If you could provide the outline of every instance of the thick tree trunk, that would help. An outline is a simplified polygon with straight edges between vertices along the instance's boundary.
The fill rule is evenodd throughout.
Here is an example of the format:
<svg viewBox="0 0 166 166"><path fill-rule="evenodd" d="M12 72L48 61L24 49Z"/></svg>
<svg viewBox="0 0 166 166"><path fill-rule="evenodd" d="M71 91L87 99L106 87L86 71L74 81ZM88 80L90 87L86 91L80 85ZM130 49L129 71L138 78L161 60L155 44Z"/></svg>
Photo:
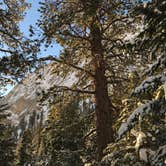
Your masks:
<svg viewBox="0 0 166 166"><path fill-rule="evenodd" d="M102 69L98 68L97 70L96 68L95 84L95 88L96 94L95 92L96 108L96 117L97 135L97 139L98 151L99 159L101 159L103 150L107 145L108 143L113 142L113 138L112 119L112 113L113 109L111 105L111 102L108 95L107 85L106 81L107 81L103 72Z"/></svg>
<svg viewBox="0 0 166 166"><path fill-rule="evenodd" d="M103 150L107 145L109 143L113 142L114 138L112 123L113 118L112 117L113 110L113 106L110 100L108 93L107 79L105 75L106 66L105 65L102 46L102 41L101 37L100 30L97 26L93 25L91 29L91 34L92 40L91 44L92 48L92 54L94 58L94 67L95 75L94 80L95 92L96 112L96 119L97 135L98 155L98 159L100 160L103 154Z"/></svg>

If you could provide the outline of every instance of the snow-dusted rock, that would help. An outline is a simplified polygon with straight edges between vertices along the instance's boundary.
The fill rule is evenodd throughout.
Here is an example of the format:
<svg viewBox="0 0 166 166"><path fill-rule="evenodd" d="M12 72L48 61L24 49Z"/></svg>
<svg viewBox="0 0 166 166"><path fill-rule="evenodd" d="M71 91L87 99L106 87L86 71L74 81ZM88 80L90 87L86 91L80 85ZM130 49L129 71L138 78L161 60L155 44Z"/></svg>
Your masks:
<svg viewBox="0 0 166 166"><path fill-rule="evenodd" d="M22 131L27 128L34 128L41 119L42 117L43 124L47 119L47 117L49 109L47 105L39 106L38 101L40 97L41 92L45 91L49 91L50 88L54 86L59 86L57 85L71 87L72 85L78 81L78 79L76 76L76 72L72 72L68 73L65 77L63 77L59 75L55 72L56 66L56 64L52 63L49 64L44 66L39 69L35 72L28 75L27 76L21 83L17 84L9 94L5 96L5 99L10 107L10 110L9 110L11 114L10 118L13 124L17 128L17 132L16 133L18 138L20 136Z"/></svg>

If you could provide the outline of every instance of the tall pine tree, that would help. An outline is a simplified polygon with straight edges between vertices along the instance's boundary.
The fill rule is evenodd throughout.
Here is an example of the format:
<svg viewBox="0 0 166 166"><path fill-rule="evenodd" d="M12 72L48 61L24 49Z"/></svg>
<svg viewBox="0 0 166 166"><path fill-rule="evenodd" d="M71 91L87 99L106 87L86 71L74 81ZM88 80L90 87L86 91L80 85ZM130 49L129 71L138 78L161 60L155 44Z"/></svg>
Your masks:
<svg viewBox="0 0 166 166"><path fill-rule="evenodd" d="M65 90L69 90L75 92L90 94L94 95L96 119L97 135L97 141L99 158L101 158L103 149L111 142L114 142L113 119L113 115L117 110L113 105L113 96L109 96L108 84L111 83L111 87L123 77L116 71L124 71L124 65L122 64L125 60L127 56L125 56L124 51L121 47L123 44L124 33L128 27L130 21L127 17L127 10L130 5L127 1L103 0L73 0L75 1L68 0L54 1L49 1L41 2L41 6L40 10L41 14L41 19L37 22L43 31L43 35L46 40L46 46L50 45L53 39L54 39L63 46L64 50L59 59L52 56L42 59L55 61L63 65L72 68L80 72L80 81L84 81L86 86L80 88L59 87Z"/></svg>
<svg viewBox="0 0 166 166"><path fill-rule="evenodd" d="M85 130L85 126L84 122L79 113L78 103L76 101L72 100L70 102L66 103L65 102L63 106L60 104L58 104L51 110L48 121L48 125L45 130L44 132L45 156L47 156L47 158L48 166L70 166L72 165L83 166L83 162L81 158L83 154L84 146L84 142L83 135Z"/></svg>
<svg viewBox="0 0 166 166"><path fill-rule="evenodd" d="M0 100L0 164L3 166L13 166L14 164L15 157L14 153L15 147L15 140L13 134L12 128L8 119L6 118L10 116L9 115L7 112L8 108L8 106L1 97Z"/></svg>
<svg viewBox="0 0 166 166"><path fill-rule="evenodd" d="M19 166L26 166L31 165L33 160L32 159L33 154L32 151L33 153L32 148L32 134L30 130L28 129L26 130L25 130L21 138L18 143L17 152L17 158L16 165Z"/></svg>

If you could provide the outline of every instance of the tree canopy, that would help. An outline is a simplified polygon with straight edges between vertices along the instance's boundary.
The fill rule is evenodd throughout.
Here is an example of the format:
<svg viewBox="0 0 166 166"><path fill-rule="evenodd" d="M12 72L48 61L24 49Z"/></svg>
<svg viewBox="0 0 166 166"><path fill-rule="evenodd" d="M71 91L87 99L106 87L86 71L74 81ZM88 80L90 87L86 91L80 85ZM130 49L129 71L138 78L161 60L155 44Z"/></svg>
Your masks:
<svg viewBox="0 0 166 166"><path fill-rule="evenodd" d="M166 14L165 10L166 4L164 0L141 1L115 0L45 0L40 2L40 6L38 10L40 14L36 24L40 31L40 37L36 35L37 33L34 28L30 26L31 37L27 39L19 29L19 22L23 20L26 12L30 5L23 0L3 0L0 4L0 11L1 15L0 22L0 88L15 79L18 82L24 78L27 72L32 70L38 77L39 85L42 72L34 69L44 62L51 66L51 73L60 80L55 83L49 88L42 89L42 93L40 100L38 101L45 112L50 111L48 119L43 122L43 114L42 109L38 118L34 113L33 123L37 123L33 129L27 127L17 144L18 155L17 162L18 165L33 163L40 165L85 165L134 165L157 164L162 165L165 161L165 133L166 91L166 63L165 40ZM47 55L44 57L37 56L40 51L40 46L44 44L47 48L55 42L59 43L63 48L60 55ZM4 127L4 120L0 115L0 123ZM8 131L9 127L4 130L0 128L0 130L4 132ZM48 110L46 110L45 103L48 103ZM67 81L70 76L73 82ZM64 84L61 80L65 80L68 83ZM43 65L43 70L47 65ZM8 117L4 117L6 121Z"/></svg>

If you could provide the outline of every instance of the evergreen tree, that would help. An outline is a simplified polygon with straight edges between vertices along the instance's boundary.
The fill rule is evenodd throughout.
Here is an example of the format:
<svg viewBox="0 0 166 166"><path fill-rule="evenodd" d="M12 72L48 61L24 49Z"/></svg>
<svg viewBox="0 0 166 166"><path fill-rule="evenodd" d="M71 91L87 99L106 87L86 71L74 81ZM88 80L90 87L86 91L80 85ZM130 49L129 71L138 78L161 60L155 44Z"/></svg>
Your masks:
<svg viewBox="0 0 166 166"><path fill-rule="evenodd" d="M0 164L3 166L13 166L15 157L14 153L15 145L15 140L13 134L12 127L11 127L8 119L6 118L10 116L9 115L7 112L8 106L1 97L0 102L0 134Z"/></svg>
<svg viewBox="0 0 166 166"><path fill-rule="evenodd" d="M166 92L165 90L166 78L166 69L165 34L165 22L166 24L165 15L165 2L161 0L155 0L157 1L152 1L143 6L137 6L136 11L139 16L144 16L144 29L138 36L135 40L135 48L134 48L137 52L137 54L141 54L145 56L141 60L145 57L147 60L143 67L143 69L140 74L140 84L133 90L132 95L136 99L131 99L131 102L126 104L126 108L131 108L131 106L136 109L132 112L127 109L125 110L128 115L125 121L121 125L118 132L120 140L116 145L111 145L107 150L116 149L115 151L109 152L111 157L105 156L103 162L106 166L106 162L112 165L115 165L121 163L133 165L134 163L138 165L150 165L154 166L159 165L165 165L166 145L166 141L165 130L166 132L165 124L166 100L165 96ZM126 141L122 135L129 133ZM120 151L123 156L116 156ZM136 142L133 145L133 140Z"/></svg>
<svg viewBox="0 0 166 166"><path fill-rule="evenodd" d="M20 31L19 24L24 18L26 9L30 7L30 4L27 3L23 0L2 0L4 1L0 1L0 16L1 14L0 21L0 90L8 83L13 84L15 79L18 81L22 78L29 69L34 66L33 60L37 57L35 57L35 53L37 50L37 42L31 42L33 41L24 37L22 32Z"/></svg>
<svg viewBox="0 0 166 166"><path fill-rule="evenodd" d="M144 17L144 29L139 35L137 39L138 45L139 43L139 48L150 52L150 56L151 60L155 60L157 57L162 56L164 56L161 54L165 54L165 47L166 39L165 35L166 31L165 29L166 21L165 17L166 15L165 9L166 5L164 0L151 0L153 1L149 2L145 5L144 6L140 5L135 8L135 12L136 16L140 16L143 15Z"/></svg>
<svg viewBox="0 0 166 166"><path fill-rule="evenodd" d="M133 51L132 53L140 57L139 63L143 65L137 77L141 80L134 81L137 86L134 89L129 99L124 101L125 107L119 119L121 121L121 125L118 132L119 136L119 141L115 144L110 144L104 153L106 154L102 161L103 166L108 165L150 165L154 166L159 165L165 165L166 147L166 139L165 130L166 132L165 124L166 100L165 96L166 92L165 90L166 78L165 72L166 66L165 38L165 27L166 23L165 14L166 14L165 9L166 5L163 0L153 0L145 4L137 6L134 11L135 15L133 16L143 18L143 28L134 41L135 47L132 47ZM122 136L126 135L125 138Z"/></svg>
<svg viewBox="0 0 166 166"><path fill-rule="evenodd" d="M19 166L27 166L31 165L33 160L32 159L33 154L32 147L32 134L30 130L28 129L26 130L25 130L19 142L18 141L17 154L17 160L16 165Z"/></svg>
<svg viewBox="0 0 166 166"><path fill-rule="evenodd" d="M165 36L165 26L166 20L164 19L163 19L165 15L165 10L163 10L165 5L164 1L160 1L156 0L158 1L153 1L148 3L145 7L141 6L137 7L137 11L140 15L144 14L144 22L145 26L144 30L140 33L136 39L136 45L135 50L140 49L140 42L141 44L142 42L141 47L144 51L139 50L139 54L143 54L148 58L146 59L150 59L145 66L141 76L143 80L140 84L140 85L136 87L132 93L133 96L138 97L140 101L144 103L144 106L141 106L141 109L136 110L138 115L139 110L142 111L142 109L147 110L146 114L157 109L161 111L165 111L165 97L164 90L166 77L166 73L165 66L166 68ZM138 48L137 42L139 43L139 47ZM153 28L155 25L155 31ZM150 56L153 55L153 58ZM147 103L145 102L148 101Z"/></svg>
<svg viewBox="0 0 166 166"><path fill-rule="evenodd" d="M63 46L64 50L59 59L52 56L40 59L43 60L53 60L65 66L65 68L71 68L80 72L80 81L86 88L79 87L75 88L63 87L58 87L64 90L88 94L93 94L95 99L96 124L97 130L97 140L99 159L102 155L102 151L106 146L109 143L114 141L113 121L114 113L118 110L113 105L113 96L109 97L108 83L113 87L118 82L123 80L123 75L117 71L124 71L124 62L126 62L127 57L124 53L124 49L122 49L123 44L124 33L128 27L130 21L127 16L127 12L126 12L131 5L128 1L100 0L93 0L95 1L88 0L60 1L56 1L49 1L41 2L41 6L40 11L42 15L38 23L44 33L43 34L46 41L46 46L48 46L52 41L54 39Z"/></svg>
<svg viewBox="0 0 166 166"><path fill-rule="evenodd" d="M78 103L77 103L73 100L68 103L62 106L63 105L59 106L58 105L54 108L52 110L49 117L48 122L48 126L45 130L45 155L47 156L48 166L71 166L73 165L82 166L83 164L81 157L83 154L83 150L84 146L83 137L85 125L80 116L78 113Z"/></svg>

